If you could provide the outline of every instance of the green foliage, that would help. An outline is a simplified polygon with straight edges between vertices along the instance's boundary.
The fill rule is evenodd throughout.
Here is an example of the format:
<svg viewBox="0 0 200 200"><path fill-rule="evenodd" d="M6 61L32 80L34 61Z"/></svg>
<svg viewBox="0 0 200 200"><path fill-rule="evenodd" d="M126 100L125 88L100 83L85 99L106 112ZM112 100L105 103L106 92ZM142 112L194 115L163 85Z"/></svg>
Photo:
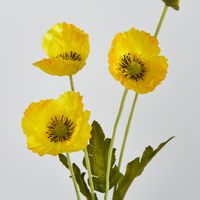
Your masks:
<svg viewBox="0 0 200 200"><path fill-rule="evenodd" d="M115 164L116 159L115 156L115 149L113 149L110 176L110 189L117 184L117 188L113 196L113 200L123 200L126 193L136 177L140 176L147 165L152 159L169 141L173 139L173 136L166 141L160 144L154 151L151 146L147 146L141 157L138 157L129 163L127 164L126 171L125 175L122 175L119 171L118 167ZM95 120L92 124L92 127L90 143L87 147L87 151L88 151L91 168L92 176L95 190L104 193L106 185L106 175L108 152L109 147L111 139L105 137L105 135L101 127ZM81 193L85 196L87 200L92 200L91 193L85 181L85 173L82 173L77 165L73 162L73 168L76 180L79 186ZM59 154L59 158L60 160L66 168L70 168L68 166L67 158L63 154ZM85 158L84 157L83 164L86 168ZM98 199L95 193L96 200Z"/></svg>
<svg viewBox="0 0 200 200"><path fill-rule="evenodd" d="M113 200L123 200L124 197L130 186L136 177L140 176L147 165L152 159L168 142L174 138L172 137L166 141L160 144L157 149L153 150L154 149L150 146L147 147L144 152L141 158L139 157L138 157L129 163L127 164L126 171L125 175L121 177L118 183L118 187L113 196Z"/></svg>
<svg viewBox="0 0 200 200"><path fill-rule="evenodd" d="M176 10L179 10L180 9L179 4L179 0L162 0L166 5L171 7Z"/></svg>
<svg viewBox="0 0 200 200"><path fill-rule="evenodd" d="M64 154L59 154L59 159L64 166L68 169L69 169L69 168L66 156L62 155Z"/></svg>
<svg viewBox="0 0 200 200"><path fill-rule="evenodd" d="M73 168L77 183L78 183L80 190L80 191L87 199L88 200L92 200L92 197L90 192L88 188L84 178L85 174L86 173L81 173L80 169L78 167L74 162L73 164ZM95 193L96 200L97 200L97 197Z"/></svg>
<svg viewBox="0 0 200 200"><path fill-rule="evenodd" d="M106 171L107 167L108 151L110 145L111 139L105 138L105 135L101 127L98 123L98 122L94 121L92 124L92 127L90 143L87 147L87 151L88 151L91 168L91 170L93 177L93 181L95 190L103 193L105 192L106 182ZM121 175L118 168L115 164L115 159L116 161L115 154L115 149L113 149L113 150L110 175L110 188L111 188L116 185ZM83 163L83 164L86 168L85 160L84 158Z"/></svg>
<svg viewBox="0 0 200 200"><path fill-rule="evenodd" d="M88 188L84 178L85 174L86 173L81 173L81 172L78 166L74 163L73 164L73 169L76 180L77 184L78 183L80 191L86 198L88 200L92 200L92 197L89 189ZM67 161L67 157L62 154L59 154L59 159L66 168L69 169L68 163ZM95 193L96 200L97 200L97 197Z"/></svg>

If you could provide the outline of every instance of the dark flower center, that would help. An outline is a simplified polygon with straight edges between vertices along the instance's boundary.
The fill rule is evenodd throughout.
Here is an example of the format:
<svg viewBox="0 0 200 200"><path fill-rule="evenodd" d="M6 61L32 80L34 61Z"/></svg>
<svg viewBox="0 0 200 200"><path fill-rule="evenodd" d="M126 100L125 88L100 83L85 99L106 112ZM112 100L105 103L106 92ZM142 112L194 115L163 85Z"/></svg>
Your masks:
<svg viewBox="0 0 200 200"><path fill-rule="evenodd" d="M61 54L57 56L57 58L61 58L66 60L81 61L81 57L80 54L77 53L77 52L69 51L71 52L66 52Z"/></svg>
<svg viewBox="0 0 200 200"><path fill-rule="evenodd" d="M47 126L47 130L46 132L51 142L62 142L70 139L74 131L74 123L68 118L63 115L60 118L56 117L52 117L48 125Z"/></svg>
<svg viewBox="0 0 200 200"><path fill-rule="evenodd" d="M139 79L144 80L143 78L146 71L144 66L145 64L144 60L133 55L132 57L129 52L128 54L124 54L120 60L120 65L119 69L122 73L126 77L130 79L134 79L136 81L141 80Z"/></svg>

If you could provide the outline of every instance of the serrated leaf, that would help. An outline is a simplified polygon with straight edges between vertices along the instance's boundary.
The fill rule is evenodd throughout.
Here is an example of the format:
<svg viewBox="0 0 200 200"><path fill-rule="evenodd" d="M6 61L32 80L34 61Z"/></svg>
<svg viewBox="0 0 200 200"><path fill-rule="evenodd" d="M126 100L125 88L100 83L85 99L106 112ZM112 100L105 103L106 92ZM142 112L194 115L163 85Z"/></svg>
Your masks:
<svg viewBox="0 0 200 200"><path fill-rule="evenodd" d="M171 7L176 10L179 10L180 9L179 4L179 0L162 0L167 6Z"/></svg>
<svg viewBox="0 0 200 200"><path fill-rule="evenodd" d="M162 143L154 150L153 149L151 146L148 146L145 150L141 158L139 157L138 157L129 163L127 164L126 171L125 175L120 178L117 189L114 193L113 198L113 200L123 200L125 195L133 181L134 181L136 177L140 176L144 169L147 165L152 159L168 142L174 138L173 136L166 141Z"/></svg>
<svg viewBox="0 0 200 200"><path fill-rule="evenodd" d="M90 161L92 176L93 174L93 181L95 190L103 193L105 192L106 182L106 171L107 167L108 151L110 145L111 139L107 138L105 138L105 135L101 127L98 123L99 122L93 121L92 126L91 137L89 145L88 144L87 149L89 156ZM111 188L116 185L121 175L118 168L115 164L115 159L116 161L115 154L115 149L113 149L111 166L110 177L110 188ZM85 162L85 158L83 161L83 164L86 168Z"/></svg>

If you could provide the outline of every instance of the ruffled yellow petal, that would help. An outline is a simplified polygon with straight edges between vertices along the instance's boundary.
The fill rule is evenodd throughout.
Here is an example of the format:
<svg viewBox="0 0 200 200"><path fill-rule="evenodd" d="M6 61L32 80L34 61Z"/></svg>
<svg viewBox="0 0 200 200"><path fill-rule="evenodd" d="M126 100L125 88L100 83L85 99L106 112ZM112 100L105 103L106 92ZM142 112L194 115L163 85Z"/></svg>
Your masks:
<svg viewBox="0 0 200 200"><path fill-rule="evenodd" d="M70 53L71 51L80 54L81 60L86 61L87 58L89 53L89 35L84 32L77 27L71 24L63 23L59 23L55 25L48 31L47 31L43 38L43 40L42 45L44 50L49 57L55 57L63 54L64 53Z"/></svg>
<svg viewBox="0 0 200 200"><path fill-rule="evenodd" d="M72 119L78 117L79 113L82 113L83 111L82 95L81 97L80 94L76 92L77 93L70 91L72 92L66 92L59 97L58 100L57 100L60 106L62 105L62 110L66 112L69 117L70 115ZM70 107L66 107L66 105L70 105Z"/></svg>
<svg viewBox="0 0 200 200"><path fill-rule="evenodd" d="M89 111L83 111L82 98L79 93L71 92L67 92L62 95L56 100L43 100L37 103L33 103L28 107L24 113L24 116L22 120L22 127L27 138L27 142L28 148L32 150L32 151L41 155L49 154L54 155L58 155L59 153L70 152L78 151L84 149L87 145L90 135L91 127L89 123L88 124L90 114Z"/></svg>
<svg viewBox="0 0 200 200"><path fill-rule="evenodd" d="M112 42L112 45L109 54L109 61L110 59L117 62L118 62L120 57L127 53L131 53L139 55L141 55L147 59L157 55L160 53L160 49L158 46L158 41L154 36L153 38L150 34L143 31L136 30L134 27L127 32L122 33L118 33L114 38Z"/></svg>
<svg viewBox="0 0 200 200"><path fill-rule="evenodd" d="M71 24L63 23L58 23L52 27L49 31L47 31L43 38L42 46L46 54L48 55L49 59L44 59L34 63L34 65L38 67L45 72L52 75L56 75L60 76L71 75L76 74L86 64L86 60L88 56L89 52L89 35L84 32L77 27Z"/></svg>
<svg viewBox="0 0 200 200"><path fill-rule="evenodd" d="M77 134L75 140L77 141L73 143L72 144L70 147L71 151L77 151L81 149L84 149L86 147L91 136L90 134L84 134L86 133L90 133L91 131L91 126L87 123L85 123L89 120L90 116L90 112L89 111L85 111L82 116L77 123L79 124L79 128L78 130L79 134Z"/></svg>
<svg viewBox="0 0 200 200"><path fill-rule="evenodd" d="M110 72L116 80L120 81L120 83L128 89L131 89L138 93L144 94L153 91L161 82L166 77L167 69L167 59L164 57L159 55L160 53L160 49L158 46L158 40L154 37L147 33L143 31L136 30L134 27L127 32L122 33L118 33L113 39L111 48L108 55L109 69Z"/></svg>
<svg viewBox="0 0 200 200"><path fill-rule="evenodd" d="M41 123L49 114L48 109L49 111L54 103L54 100L41 100L40 102L36 103L31 103L27 109L25 110L23 119L22 120L22 126L25 131L24 132L27 137L37 134L46 130L43 125L41 127ZM44 123L46 123L45 121ZM41 134L40 136L42 136Z"/></svg>
<svg viewBox="0 0 200 200"><path fill-rule="evenodd" d="M77 73L77 72L86 64L81 61L63 60L65 59L59 58L48 58L50 59L45 59L38 61L32 64L35 66L36 66L45 72L52 75L62 76L67 75L72 75Z"/></svg>
<svg viewBox="0 0 200 200"><path fill-rule="evenodd" d="M128 79L121 74L117 72L114 72L113 69L110 69L111 72L115 79L120 81L120 83L128 89L134 90L136 92L140 94L144 94L153 91L161 82L161 81L165 79L167 72L167 59L164 57L158 57L160 58L153 59L146 64L145 66L148 71L147 75L144 78L144 80L132 81L134 80Z"/></svg>

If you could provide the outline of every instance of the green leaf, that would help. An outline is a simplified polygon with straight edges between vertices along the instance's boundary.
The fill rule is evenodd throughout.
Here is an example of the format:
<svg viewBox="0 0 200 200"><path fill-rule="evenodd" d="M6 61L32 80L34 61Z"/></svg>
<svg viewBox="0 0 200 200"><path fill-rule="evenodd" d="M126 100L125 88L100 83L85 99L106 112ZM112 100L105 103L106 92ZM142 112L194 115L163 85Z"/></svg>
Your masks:
<svg viewBox="0 0 200 200"><path fill-rule="evenodd" d="M179 0L162 0L166 5L171 7L176 10L179 10L180 9L179 4Z"/></svg>
<svg viewBox="0 0 200 200"><path fill-rule="evenodd" d="M160 144L157 149L153 150L154 149L150 146L147 147L144 152L141 158L139 157L138 157L129 163L127 164L126 171L125 175L120 178L117 189L114 194L113 197L114 200L123 200L124 197L130 186L135 179L137 177L141 175L144 169L147 165L152 159L168 142L174 138L173 136L166 141L165 142Z"/></svg>
<svg viewBox="0 0 200 200"><path fill-rule="evenodd" d="M66 156L62 155L64 154L59 154L59 159L64 166L68 169L69 169L69 168Z"/></svg>
<svg viewBox="0 0 200 200"><path fill-rule="evenodd" d="M108 151L110 145L111 139L105 138L105 135L101 127L98 123L98 122L94 121L92 124L92 127L90 143L87 147L87 149L91 166L91 170L93 177L93 181L95 190L103 193L105 192L106 182L106 171L107 167ZM116 185L121 175L118 168L115 164L115 159L116 161L115 154L116 149L113 149L111 166L110 177L110 188L111 188ZM85 161L85 157L82 164L86 167Z"/></svg>
<svg viewBox="0 0 200 200"><path fill-rule="evenodd" d="M87 200L92 200L92 197L89 189L88 188L84 178L85 174L86 173L81 173L81 172L78 166L74 163L73 164L73 168L77 183L78 183L80 190L81 193L85 196ZM97 197L95 193L96 200L97 200Z"/></svg>
<svg viewBox="0 0 200 200"><path fill-rule="evenodd" d="M84 178L85 174L86 173L81 173L81 172L78 166L74 163L73 164L73 169L76 180L79 186L80 192L85 196L87 200L92 200L92 197L89 189L88 188ZM67 157L62 154L59 154L59 159L64 166L68 169L69 169L68 163L67 161ZM97 200L97 197L95 193L96 200ZM70 177L71 179L71 176Z"/></svg>

